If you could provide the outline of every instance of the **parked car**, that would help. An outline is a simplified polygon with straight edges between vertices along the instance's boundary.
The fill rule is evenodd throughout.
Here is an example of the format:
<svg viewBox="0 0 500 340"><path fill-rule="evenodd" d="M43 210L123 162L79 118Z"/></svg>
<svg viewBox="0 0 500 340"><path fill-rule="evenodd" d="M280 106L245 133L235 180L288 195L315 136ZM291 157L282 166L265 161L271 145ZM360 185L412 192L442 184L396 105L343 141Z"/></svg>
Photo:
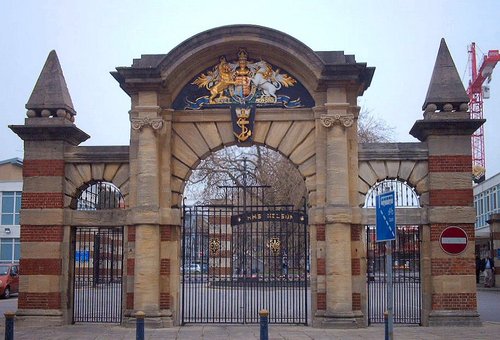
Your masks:
<svg viewBox="0 0 500 340"><path fill-rule="evenodd" d="M181 267L181 272L186 273L201 273L202 271L200 264L194 263L190 264L186 264L185 266Z"/></svg>
<svg viewBox="0 0 500 340"><path fill-rule="evenodd" d="M0 264L0 296L7 299L11 296L12 293L18 293L19 285L19 268L18 264L14 264Z"/></svg>

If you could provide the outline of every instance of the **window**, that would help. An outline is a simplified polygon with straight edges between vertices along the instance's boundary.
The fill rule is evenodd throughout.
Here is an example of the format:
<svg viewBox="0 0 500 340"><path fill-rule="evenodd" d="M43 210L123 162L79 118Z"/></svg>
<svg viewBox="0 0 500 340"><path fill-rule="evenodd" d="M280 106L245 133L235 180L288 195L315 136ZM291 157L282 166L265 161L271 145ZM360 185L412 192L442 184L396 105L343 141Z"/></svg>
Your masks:
<svg viewBox="0 0 500 340"><path fill-rule="evenodd" d="M19 261L20 255L20 244L19 239L15 238L3 238L1 239L0 240L0 262L10 262Z"/></svg>
<svg viewBox="0 0 500 340"><path fill-rule="evenodd" d="M21 192L7 191L1 193L0 197L1 205L1 217L0 221L1 225L19 225L19 213L21 206Z"/></svg>

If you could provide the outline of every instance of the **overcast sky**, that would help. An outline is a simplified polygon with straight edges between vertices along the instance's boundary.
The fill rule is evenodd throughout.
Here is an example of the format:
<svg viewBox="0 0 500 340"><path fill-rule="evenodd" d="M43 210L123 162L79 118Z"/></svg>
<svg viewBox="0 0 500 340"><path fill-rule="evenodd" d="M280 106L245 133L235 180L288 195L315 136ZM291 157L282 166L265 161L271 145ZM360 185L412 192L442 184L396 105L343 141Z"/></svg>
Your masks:
<svg viewBox="0 0 500 340"><path fill-rule="evenodd" d="M500 1L425 0L329 1L310 0L294 1L195 1L99 0L73 1L39 0L25 1L3 0L0 12L0 75L0 160L23 156L23 143L6 125L23 124L26 113L25 106L49 52L56 49L77 114L76 125L92 137L82 145L128 145L130 100L109 73L117 66L130 66L133 58L138 58L142 54L165 54L183 41L202 31L227 24L256 24L280 30L300 40L314 50L343 50L347 54L355 54L357 62L364 62L377 68L371 86L359 100L359 104L396 128L395 141L417 141L408 133L415 121L422 118L421 107L424 101L441 37L445 38L462 80L467 85L469 77L467 46L474 41L482 52L500 48ZM500 65L494 71L491 86L491 99L485 100L485 134L487 178L500 172L500 84Z"/></svg>

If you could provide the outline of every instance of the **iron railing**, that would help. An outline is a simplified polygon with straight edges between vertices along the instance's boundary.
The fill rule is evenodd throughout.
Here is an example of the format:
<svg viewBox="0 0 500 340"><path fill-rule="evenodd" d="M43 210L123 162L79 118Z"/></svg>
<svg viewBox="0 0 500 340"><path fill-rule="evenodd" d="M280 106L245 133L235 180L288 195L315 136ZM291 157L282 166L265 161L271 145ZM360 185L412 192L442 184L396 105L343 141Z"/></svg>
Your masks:
<svg viewBox="0 0 500 340"><path fill-rule="evenodd" d="M122 287L123 265L123 227L102 227L98 228L92 227L75 227L72 248L74 256L73 267L73 323L83 322L100 323L121 323L122 317Z"/></svg>

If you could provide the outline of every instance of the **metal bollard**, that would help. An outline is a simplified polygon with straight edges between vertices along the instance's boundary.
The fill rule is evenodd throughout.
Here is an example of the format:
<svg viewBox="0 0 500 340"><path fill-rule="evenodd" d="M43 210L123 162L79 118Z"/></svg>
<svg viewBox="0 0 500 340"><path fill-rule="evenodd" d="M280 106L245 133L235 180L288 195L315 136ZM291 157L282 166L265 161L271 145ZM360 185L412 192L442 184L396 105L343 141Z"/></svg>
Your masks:
<svg viewBox="0 0 500 340"><path fill-rule="evenodd" d="M259 311L260 319L260 340L267 340L269 339L268 330L268 318L269 312L265 309L263 309Z"/></svg>
<svg viewBox="0 0 500 340"><path fill-rule="evenodd" d="M145 313L141 311L139 311L135 313L136 321L136 340L144 340L144 323Z"/></svg>
<svg viewBox="0 0 500 340"><path fill-rule="evenodd" d="M14 321L15 313L10 311L4 313L5 319L5 340L13 340L14 338Z"/></svg>
<svg viewBox="0 0 500 340"><path fill-rule="evenodd" d="M388 313L386 310L384 313L384 317L385 333L385 340L389 340L389 335L388 318Z"/></svg>

